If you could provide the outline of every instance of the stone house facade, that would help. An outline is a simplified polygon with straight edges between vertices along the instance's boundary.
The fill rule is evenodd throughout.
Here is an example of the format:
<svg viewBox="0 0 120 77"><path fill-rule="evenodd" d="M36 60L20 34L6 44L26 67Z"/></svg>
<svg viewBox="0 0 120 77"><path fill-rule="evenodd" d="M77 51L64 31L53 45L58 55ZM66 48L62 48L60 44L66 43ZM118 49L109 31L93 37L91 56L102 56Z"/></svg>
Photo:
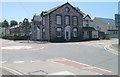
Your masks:
<svg viewBox="0 0 120 77"><path fill-rule="evenodd" d="M83 14L77 9L70 4L69 3L65 3L65 4L59 6L51 9L47 11L43 11L40 15L38 15L39 20L38 18L35 22L35 18L37 18L35 15L32 20L34 28L33 32L34 30L39 31L40 31L40 36L38 37L41 37L36 40L54 41L81 41L83 39L82 35L83 37L82 33L83 21ZM35 40L37 38L32 36L31 35L31 39ZM35 23L37 22L40 23L36 25ZM34 36L36 36L38 35L33 33ZM40 27L39 28L39 29L36 28ZM34 32L36 33L38 32Z"/></svg>

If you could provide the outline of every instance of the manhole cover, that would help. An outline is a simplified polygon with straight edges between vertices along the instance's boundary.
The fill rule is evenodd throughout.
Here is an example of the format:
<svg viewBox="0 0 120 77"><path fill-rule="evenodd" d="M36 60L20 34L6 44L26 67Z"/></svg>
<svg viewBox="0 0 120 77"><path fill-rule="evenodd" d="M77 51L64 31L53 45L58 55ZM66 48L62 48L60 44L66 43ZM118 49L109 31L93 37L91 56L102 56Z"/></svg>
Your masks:
<svg viewBox="0 0 120 77"><path fill-rule="evenodd" d="M28 74L35 75L44 75L49 74L43 71L34 71L36 72L32 72Z"/></svg>

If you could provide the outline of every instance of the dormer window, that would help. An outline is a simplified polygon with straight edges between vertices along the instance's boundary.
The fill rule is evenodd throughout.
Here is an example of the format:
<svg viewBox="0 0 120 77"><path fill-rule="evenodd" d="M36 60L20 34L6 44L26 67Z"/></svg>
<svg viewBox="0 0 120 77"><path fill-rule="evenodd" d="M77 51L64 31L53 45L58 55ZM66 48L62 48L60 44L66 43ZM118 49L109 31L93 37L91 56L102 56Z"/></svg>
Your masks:
<svg viewBox="0 0 120 77"><path fill-rule="evenodd" d="M69 12L70 10L67 6L65 9L66 12Z"/></svg>

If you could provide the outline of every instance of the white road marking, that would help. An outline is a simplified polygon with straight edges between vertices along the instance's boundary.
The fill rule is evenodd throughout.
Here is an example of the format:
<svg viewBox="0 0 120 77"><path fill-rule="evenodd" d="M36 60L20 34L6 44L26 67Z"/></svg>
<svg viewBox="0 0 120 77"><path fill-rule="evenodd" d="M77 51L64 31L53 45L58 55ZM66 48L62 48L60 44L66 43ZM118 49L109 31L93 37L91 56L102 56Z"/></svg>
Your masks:
<svg viewBox="0 0 120 77"><path fill-rule="evenodd" d="M62 71L60 72L59 72L48 74L49 75L76 75L74 73L67 71Z"/></svg>
<svg viewBox="0 0 120 77"><path fill-rule="evenodd" d="M32 63L36 61L30 61Z"/></svg>
<svg viewBox="0 0 120 77"><path fill-rule="evenodd" d="M33 47L29 46L8 46L6 47L1 47L1 49L17 49L15 50L20 49L29 49Z"/></svg>
<svg viewBox="0 0 120 77"><path fill-rule="evenodd" d="M116 55L118 55L118 53L117 52L113 52L113 51L116 51L114 49L110 49L109 47L110 47L110 45L106 45L106 46L104 46L104 48L107 51ZM109 49L108 49L109 48Z"/></svg>
<svg viewBox="0 0 120 77"><path fill-rule="evenodd" d="M41 47L44 48L46 47Z"/></svg>
<svg viewBox="0 0 120 77"><path fill-rule="evenodd" d="M96 44L102 45L106 44L104 43L98 43Z"/></svg>
<svg viewBox="0 0 120 77"><path fill-rule="evenodd" d="M0 61L0 63L4 63L8 61Z"/></svg>
<svg viewBox="0 0 120 77"><path fill-rule="evenodd" d="M24 61L15 61L12 63L24 63Z"/></svg>

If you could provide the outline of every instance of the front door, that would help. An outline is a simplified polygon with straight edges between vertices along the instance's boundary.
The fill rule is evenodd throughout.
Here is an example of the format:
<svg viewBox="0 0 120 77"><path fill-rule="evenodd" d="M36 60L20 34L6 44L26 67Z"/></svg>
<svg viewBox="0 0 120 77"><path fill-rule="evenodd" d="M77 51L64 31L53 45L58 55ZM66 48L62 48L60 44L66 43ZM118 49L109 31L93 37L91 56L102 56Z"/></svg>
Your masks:
<svg viewBox="0 0 120 77"><path fill-rule="evenodd" d="M68 41L71 39L70 31L66 31L65 34L65 40Z"/></svg>

